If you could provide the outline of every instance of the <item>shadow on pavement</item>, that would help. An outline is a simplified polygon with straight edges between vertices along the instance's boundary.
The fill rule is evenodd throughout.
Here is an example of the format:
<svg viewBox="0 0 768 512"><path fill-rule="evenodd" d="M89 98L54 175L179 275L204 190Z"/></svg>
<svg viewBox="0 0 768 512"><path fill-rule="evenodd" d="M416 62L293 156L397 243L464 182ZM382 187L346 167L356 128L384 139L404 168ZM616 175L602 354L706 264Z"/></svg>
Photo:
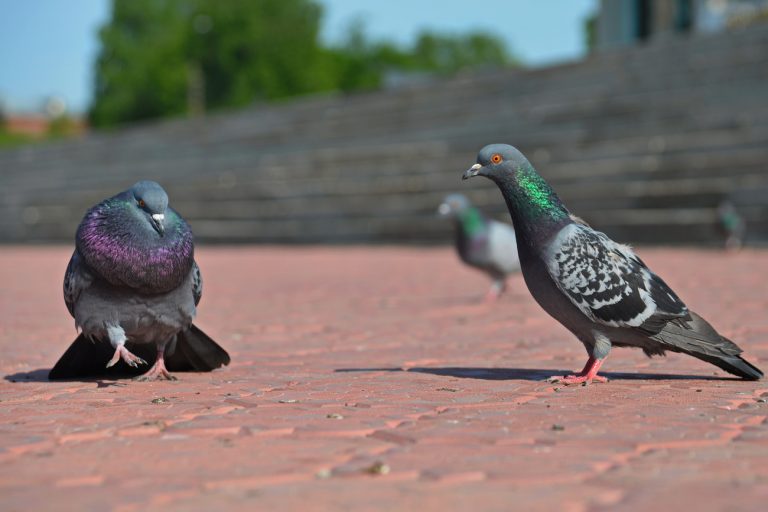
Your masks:
<svg viewBox="0 0 768 512"><path fill-rule="evenodd" d="M96 377L92 378L81 378L63 379L54 381L50 381L48 377L50 369L42 368L34 370L5 375L4 379L12 383L29 383L52 382L71 382L96 383L99 388L126 385L123 383L105 381Z"/></svg>
<svg viewBox="0 0 768 512"><path fill-rule="evenodd" d="M488 380L517 380L544 381L552 377L571 374L575 370L504 368L486 368L452 367L435 368L419 367L411 368L348 368L336 369L335 372L412 372L454 377ZM737 377L727 377L681 374L635 373L600 372L601 374L611 380L702 380L713 381L742 380Z"/></svg>

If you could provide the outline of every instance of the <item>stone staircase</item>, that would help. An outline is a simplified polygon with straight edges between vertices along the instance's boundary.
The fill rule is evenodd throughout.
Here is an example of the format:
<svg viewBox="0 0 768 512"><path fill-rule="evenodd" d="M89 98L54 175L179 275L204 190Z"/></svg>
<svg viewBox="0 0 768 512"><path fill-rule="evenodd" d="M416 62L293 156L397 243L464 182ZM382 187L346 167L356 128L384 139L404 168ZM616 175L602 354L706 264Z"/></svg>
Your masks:
<svg viewBox="0 0 768 512"><path fill-rule="evenodd" d="M582 62L537 70L514 70L469 74L427 85L348 96L315 97L214 115L201 120L171 120L91 135L78 141L27 147L0 152L0 241L70 241L85 208L141 179L156 179L168 189L172 205L190 221L199 240L210 242L333 243L430 243L445 240L449 227L434 216L436 206L446 193L463 190L487 211L504 218L504 204L496 188L484 179L461 183L459 174L473 162L478 148L489 142L509 142L520 148L551 183L572 211L621 241L669 244L720 244L716 208L724 198L732 201L747 221L750 243L768 241L768 26L662 42L653 45L592 57Z"/></svg>

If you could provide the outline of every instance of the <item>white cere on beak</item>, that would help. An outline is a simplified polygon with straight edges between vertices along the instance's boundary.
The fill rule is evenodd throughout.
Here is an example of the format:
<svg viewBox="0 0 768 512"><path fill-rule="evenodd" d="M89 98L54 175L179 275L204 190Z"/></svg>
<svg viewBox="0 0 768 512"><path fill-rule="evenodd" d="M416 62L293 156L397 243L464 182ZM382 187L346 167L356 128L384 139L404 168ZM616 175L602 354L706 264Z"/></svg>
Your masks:
<svg viewBox="0 0 768 512"><path fill-rule="evenodd" d="M477 170L481 168L482 167L481 164L477 163L470 167L471 170Z"/></svg>
<svg viewBox="0 0 768 512"><path fill-rule="evenodd" d="M443 204L440 204L438 209L438 213L442 215L446 215L450 213L451 209L449 205L445 203L441 203Z"/></svg>
<svg viewBox="0 0 768 512"><path fill-rule="evenodd" d="M163 221L164 219L164 214L152 214L152 218L157 221Z"/></svg>

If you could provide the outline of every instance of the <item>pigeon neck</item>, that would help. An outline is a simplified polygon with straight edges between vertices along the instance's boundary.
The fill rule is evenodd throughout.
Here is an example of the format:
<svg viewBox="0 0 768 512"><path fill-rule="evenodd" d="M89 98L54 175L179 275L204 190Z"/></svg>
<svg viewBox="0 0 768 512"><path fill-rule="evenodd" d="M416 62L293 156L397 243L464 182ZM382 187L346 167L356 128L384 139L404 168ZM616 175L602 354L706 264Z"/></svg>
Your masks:
<svg viewBox="0 0 768 512"><path fill-rule="evenodd" d="M77 230L76 247L87 263L98 275L113 285L130 287L147 294L164 293L177 287L187 278L194 261L193 237L188 225L171 207L166 210L165 234L162 238L153 230L144 214L137 210L125 194L120 194L99 203L88 211Z"/></svg>
<svg viewBox="0 0 768 512"><path fill-rule="evenodd" d="M571 222L569 213L552 188L535 170L528 162L516 168L512 173L505 173L494 180L500 189L507 205L516 230L524 237L531 241L547 234Z"/></svg>
<svg viewBox="0 0 768 512"><path fill-rule="evenodd" d="M476 235L482 233L486 228L486 222L479 210L473 207L469 207L460 213L458 219L461 228L464 233L470 236Z"/></svg>

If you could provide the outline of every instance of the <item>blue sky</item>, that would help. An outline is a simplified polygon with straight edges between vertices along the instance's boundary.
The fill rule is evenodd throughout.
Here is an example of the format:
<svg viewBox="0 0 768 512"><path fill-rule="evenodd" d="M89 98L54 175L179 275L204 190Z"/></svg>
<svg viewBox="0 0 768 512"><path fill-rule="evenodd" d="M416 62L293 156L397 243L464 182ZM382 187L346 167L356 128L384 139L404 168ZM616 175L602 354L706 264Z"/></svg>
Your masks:
<svg viewBox="0 0 768 512"><path fill-rule="evenodd" d="M395 0L320 0L325 7L324 39L331 42L339 40L353 20L362 19L370 37L409 44L422 29L456 32L471 30L486 30L503 37L513 52L529 64L538 66L579 57L584 53L582 25L584 18L596 9L597 0L443 0L437 1ZM36 110L46 96L61 96L75 112L85 110L91 98L92 65L98 50L97 29L108 19L111 1L107 0L0 0L0 100L14 110Z"/></svg>

